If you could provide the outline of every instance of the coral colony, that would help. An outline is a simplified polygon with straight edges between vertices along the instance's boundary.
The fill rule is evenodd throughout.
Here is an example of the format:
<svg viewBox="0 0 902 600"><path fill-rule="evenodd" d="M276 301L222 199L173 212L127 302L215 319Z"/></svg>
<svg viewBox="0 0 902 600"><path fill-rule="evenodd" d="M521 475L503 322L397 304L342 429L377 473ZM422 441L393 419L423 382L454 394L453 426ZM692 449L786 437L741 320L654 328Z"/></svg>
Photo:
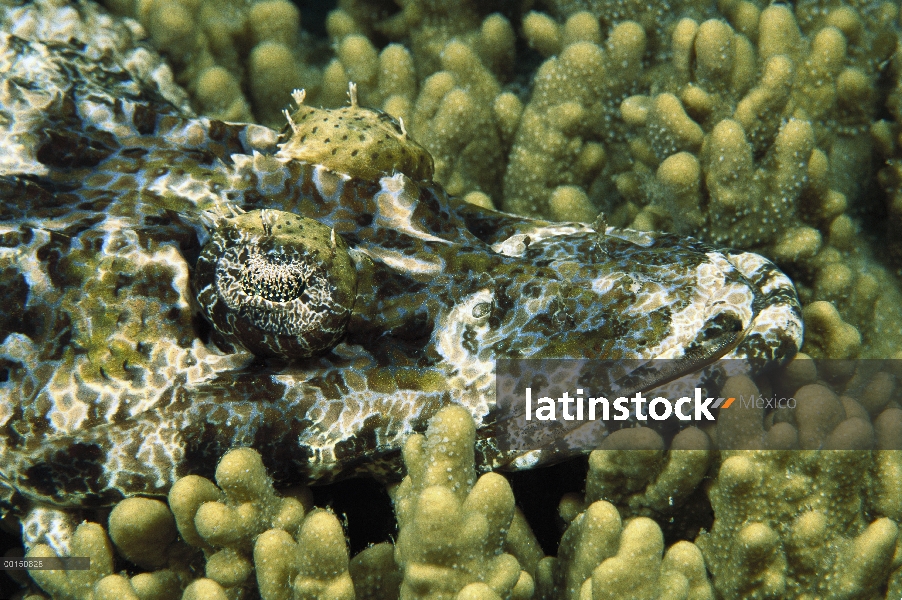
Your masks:
<svg viewBox="0 0 902 600"><path fill-rule="evenodd" d="M805 0L788 5L726 0L717 3L548 0L532 3L339 0L320 25L288 1L45 0L0 8L0 513L21 547L4 560L22 598L182 600L409 598L518 599L902 598L902 366L902 324L902 243L894 233L902 223L902 61L899 3ZM497 358L671 359L673 369L607 396L574 379L537 378L515 391L517 427L499 430ZM316 505L310 485L356 475L386 484L396 519L383 538L351 556L342 515ZM586 479L549 511L536 500L551 484L521 491L504 472L560 462L588 453ZM90 558L90 569L47 568L74 558ZM744 373L718 367L721 357L749 365ZM559 522L560 539L534 534ZM588 441L582 422L602 421Z"/></svg>

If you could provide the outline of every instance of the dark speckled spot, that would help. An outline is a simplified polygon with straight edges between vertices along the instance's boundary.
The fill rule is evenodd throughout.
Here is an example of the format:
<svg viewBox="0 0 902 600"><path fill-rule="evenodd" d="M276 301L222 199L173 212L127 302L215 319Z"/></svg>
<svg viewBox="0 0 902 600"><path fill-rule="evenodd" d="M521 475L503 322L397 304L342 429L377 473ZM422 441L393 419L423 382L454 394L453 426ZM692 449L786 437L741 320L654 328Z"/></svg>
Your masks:
<svg viewBox="0 0 902 600"><path fill-rule="evenodd" d="M151 108L141 104L135 106L133 118L133 122L138 132L143 135L150 135L154 133L156 128L157 113Z"/></svg>
<svg viewBox="0 0 902 600"><path fill-rule="evenodd" d="M75 443L70 445L63 451L51 452L46 462L40 462L27 469L22 475L23 480L40 493L52 497L64 490L68 493L86 493L94 491L100 487L103 471L102 465L107 453L96 444Z"/></svg>
<svg viewBox="0 0 902 600"><path fill-rule="evenodd" d="M108 146L99 140L76 134L72 132L50 130L46 132L47 138L37 150L36 157L42 163L48 166L58 168L72 168L95 167L114 152L115 148Z"/></svg>

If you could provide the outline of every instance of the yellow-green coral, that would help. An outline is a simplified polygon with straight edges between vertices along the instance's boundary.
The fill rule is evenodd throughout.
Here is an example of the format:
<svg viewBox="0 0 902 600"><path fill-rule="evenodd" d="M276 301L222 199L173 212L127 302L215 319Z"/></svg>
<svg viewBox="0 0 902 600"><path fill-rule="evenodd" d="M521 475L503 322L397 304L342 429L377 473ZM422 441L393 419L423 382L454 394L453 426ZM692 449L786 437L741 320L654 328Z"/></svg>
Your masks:
<svg viewBox="0 0 902 600"><path fill-rule="evenodd" d="M109 1L117 11L136 16L172 61L200 111L225 119L253 117L275 126L289 90L305 88L310 105L342 106L348 81L358 82L361 102L399 117L435 158L437 180L452 193L481 204L553 219L591 220L603 210L611 224L689 233L715 242L754 249L774 259L794 277L805 304L831 302L834 319L818 304L812 311L811 341L805 350L817 356L885 356L899 350L901 314L898 276L874 260L879 251L859 229L885 209L890 229L899 223L899 72L898 45L899 7L891 2L804 1L792 7L745 0L723 0L715 4L579 0L556 0L538 4L408 1L395 5L368 0L344 0L325 18L331 49L305 31L309 21L287 1L267 0L225 7L217 2ZM871 166L875 157L888 159L879 181L888 197L881 208ZM532 48L546 59L541 66L519 46ZM890 258L902 256L888 234ZM884 102L891 118L876 121Z"/></svg>
<svg viewBox="0 0 902 600"><path fill-rule="evenodd" d="M437 177L454 192L475 200L561 219L591 220L602 209L613 224L672 229L744 246L756 246L791 270L805 304L806 352L817 357L887 356L900 349L898 276L876 264L859 216L873 210L868 198L880 195L870 175L871 139L878 151L889 228L902 224L899 125L899 54L894 54L899 7L893 3L798 2L793 8L730 0L700 6L687 3L563 0L536 5L552 14L532 13L518 23L461 2L449 11L427 3L405 2L400 13L378 14L378 3L342 2L329 21L336 59L329 64L321 43L305 44L301 16L289 2L260 2L241 9L214 2L109 2L141 19L156 44L166 48L201 112L227 120L255 119L281 127L288 90L304 87L311 102L341 106L349 79L360 83L363 102L402 117L439 159ZM900 523L900 465L895 453L877 450L843 467L836 455L727 455L711 485L716 525L700 545L718 558L707 562L722 597L820 591L850 596L872 594L868 582L889 582L887 597L902 595L902 566L898 557L886 560L893 528L886 517ZM756 436L764 447L822 443L844 422L870 418L876 447L887 448L881 440L898 440L902 413L894 396L878 390L855 398L840 394L810 412L819 418L799 428L791 419L768 426L757 418L721 421L718 432ZM610 498L619 510L631 505L643 514L694 486L700 467L677 469L686 475L667 484L674 455L661 452L643 456L633 464L608 451L592 455L589 502ZM874 515L864 520L851 495L825 508L805 509L800 501L784 502L776 494L796 490L803 475L832 498L838 486L851 484ZM94 360L120 377L124 359L141 357L77 328ZM388 567L394 549L380 544L366 555L386 590L382 597L395 597L401 573ZM237 586L250 562L221 551L210 570L214 577ZM744 457L760 470L760 481L748 489L757 502L742 502L732 461ZM548 61L535 75L513 55L515 30ZM885 121L873 122L883 98L884 60L894 55L889 84L897 86ZM215 593L220 584L206 578L191 586L192 598ZM91 304L80 307L84 320L118 318ZM831 585L817 582L829 569L818 563L825 557L838 564ZM214 548L187 525L180 534L199 547ZM107 590L139 581L105 573ZM687 559L699 573L697 551L678 544ZM792 390L817 384L816 375L802 375ZM898 267L901 254L895 235L886 237ZM224 493L208 482L209 502L220 502ZM82 584L56 582L61 598ZM87 279L107 277L118 265L105 266ZM643 557L657 556L664 546L641 547ZM581 498L566 511L571 517L587 507ZM753 393L747 382L736 380L733 389ZM519 72L525 87L505 85ZM656 535L647 522L639 521L650 539ZM598 82L585 75L594 67ZM551 572L547 561L536 571Z"/></svg>
<svg viewBox="0 0 902 600"><path fill-rule="evenodd" d="M449 407L436 414L426 436L412 436L405 445L404 458L409 474L393 492L399 532L395 548L395 558L403 575L400 594L406 598L442 598L491 597L492 592L499 597L527 598L532 594L533 580L530 574L522 570L516 557L504 551L505 534L514 516L514 499L509 485L500 475L489 473L477 479L474 470L475 425L469 413L461 407ZM484 583L488 589L478 587L463 591L469 584Z"/></svg>
<svg viewBox="0 0 902 600"><path fill-rule="evenodd" d="M809 39L802 35L791 10L777 6L759 12L757 28L757 44L722 21L710 20L700 23L684 18L674 28L671 41L672 65L669 76L662 78L658 94L630 97L622 107L623 117L635 133L631 145L636 162L631 177L651 192L652 205L658 207L658 221L669 211L676 227L702 227L710 239L727 240L749 247L785 243L803 236L787 234L788 228L805 224L823 227L845 210L844 187L828 161L837 159L833 145L842 143L844 150L867 151L846 141L851 136L861 137L868 120L867 104L838 96L836 79L854 67L845 36L835 27L824 27ZM708 202L704 221L689 224L680 220L677 206L668 206L665 195L655 201L656 184L667 186L672 177L658 167L666 158L682 150L698 156L702 184L695 193L696 202ZM787 259L810 257L820 248L818 239L781 253ZM858 122L839 122L844 100L859 107ZM642 203L641 188L629 188ZM656 179L648 170L658 168Z"/></svg>
<svg viewBox="0 0 902 600"><path fill-rule="evenodd" d="M502 15L490 11L489 5L468 0L455 0L451 2L436 0L398 2L398 7L392 10L369 0L340 0L338 9L329 14L327 28L333 40L355 33L362 33L372 37L385 36L394 41L407 40L416 59L418 75L421 80L440 69L441 57L448 43L456 40L476 49L482 61L497 74L510 73L513 63L515 37L512 26Z"/></svg>
<svg viewBox="0 0 902 600"><path fill-rule="evenodd" d="M137 559L135 563L145 567L149 562L156 570L131 576L114 573L114 559L113 546L105 529L98 523L83 522L73 532L69 545L69 556L90 557L89 570L29 570L30 577L54 600L167 600L178 596L183 580L188 576L185 559L190 557L183 547L171 544L169 528L164 524L162 530L152 531L154 527L159 525L161 510L169 513L164 504L154 500L142 501L157 504L136 506L142 499L133 499L122 502L119 516L111 516L110 530L118 530L119 537L116 541L116 548L126 556ZM58 556L48 545L37 544L25 556L32 558ZM144 529L143 532L122 532L123 526ZM160 568L164 562L171 562L171 568ZM142 515L133 512L147 509L149 513ZM116 523L127 519L129 523ZM150 548L143 545L149 543Z"/></svg>
<svg viewBox="0 0 902 600"><path fill-rule="evenodd" d="M197 475L180 478L169 493L169 506L158 500L135 498L125 500L112 509L107 530L97 523L80 524L69 541L70 556L91 556L91 571L30 571L33 580L56 600L94 600L124 598L147 600L181 598L194 600L244 597L251 588L257 588L263 600L354 599L354 588L348 569L348 557L342 525L330 511L313 509L308 488L293 488L277 495L256 450L238 448L224 455L216 469L216 484ZM130 578L113 573L114 545L124 559L151 571ZM27 556L56 556L55 552L47 545L37 543ZM202 549L205 560L197 570L191 562L197 555Z"/></svg>
<svg viewBox="0 0 902 600"><path fill-rule="evenodd" d="M819 356L885 355L898 346L898 336L882 337L873 326L875 316L896 331L902 315L898 309L898 285L861 247L850 210L866 200L866 164L874 146L867 131L878 109L873 83L878 66L895 44L893 21L898 10L888 4L866 13L836 4L820 10L807 5L795 13L785 6L763 8L744 2L723 2L720 7L729 22L719 19L698 20L674 8L663 17L664 28L651 25L636 6L640 21L619 23L602 43L586 12L575 12L576 2L558 12L569 17L563 26L536 12L524 18L524 35L539 51L552 55L537 72L532 97L526 105L509 162L503 207L561 218L553 203L556 186L576 184L587 192L587 205L607 212L613 223L644 229L670 229L745 248L755 248L786 266L796 277L805 303L830 302L832 307L812 307L809 351ZM581 177L579 149L599 145L598 154L606 157L602 179ZM586 102L578 91L592 85L593 110L585 117L571 101ZM643 52L649 44L667 44L666 59L647 59ZM604 22L610 10L594 2L585 6ZM567 115L571 131L552 126L558 115ZM883 127L884 146L892 147L891 128ZM853 270L841 270L844 261L854 261ZM586 214L586 208L576 207L572 216ZM567 74L566 64L584 69ZM632 89L640 93L618 100Z"/></svg>
<svg viewBox="0 0 902 600"><path fill-rule="evenodd" d="M474 49L458 41L451 41L441 53L441 69L423 82L412 113L412 133L430 152L436 160L436 180L442 182L450 193L460 195L473 191L481 191L496 199L500 193L498 182L501 176L509 140L504 137L503 119L511 119L510 112L518 113L518 108L505 99L498 81L482 63Z"/></svg>
<svg viewBox="0 0 902 600"><path fill-rule="evenodd" d="M607 163L608 153L601 142L617 136L622 127L615 123L616 111L621 99L634 88L645 46L645 32L635 24L623 23L612 31L605 50L594 41L578 40L563 49L560 54L547 60L538 70L531 99L525 106L514 141L505 178L503 208L515 212L546 216L551 202L555 217L563 217L552 199L559 186L579 186L588 191ZM570 200L574 208L572 216L582 218L601 207L601 202L592 203L588 197Z"/></svg>
<svg viewBox="0 0 902 600"><path fill-rule="evenodd" d="M717 588L728 597L759 598L799 597L804 594L822 594L828 597L867 597L877 591L895 566L894 559L898 527L891 518L875 516L861 500L862 491L874 477L881 478L881 473L867 469L871 454L857 451L809 452L764 451L727 454L709 494L717 517L710 533L702 535L698 542L706 556ZM898 452L882 458L898 463Z"/></svg>
<svg viewBox="0 0 902 600"><path fill-rule="evenodd" d="M394 116L405 119L414 137L422 143L435 159L437 177L453 195L479 191L493 198L501 197L500 181L514 129L519 118L520 102L513 94L503 92L498 76L511 68L514 51L514 34L510 22L499 14L490 15L481 22L471 7L451 12L447 6L418 7L411 2L388 22L371 22L363 5L346 4L329 16L330 31L337 44L336 57L324 70L321 103L339 103L339 93L352 81L359 84L362 103L379 107ZM409 31L411 51L398 44L391 44L378 54L371 42L358 32L375 28L391 30L390 37L403 40ZM352 26L353 15L363 22ZM472 27L461 25L472 19ZM420 24L422 29L409 29Z"/></svg>
<svg viewBox="0 0 902 600"><path fill-rule="evenodd" d="M898 427L894 367L874 362L847 363L818 363L803 355L791 365L784 377L772 381L774 396L785 394L794 402L767 413L759 406L738 406L722 412L713 435L721 448L721 458L708 492L715 518L711 529L697 537L718 593L729 598L801 598L808 597L869 598L899 565L896 549L900 506L899 485L902 454L881 429ZM757 387L746 376L728 379L721 394L741 398L762 397ZM732 443L745 448L787 448L755 451L722 450ZM830 450L839 447L861 450Z"/></svg>
<svg viewBox="0 0 902 600"><path fill-rule="evenodd" d="M348 567L348 555L341 526L332 512L310 509L309 491L305 488L296 488L281 496L277 494L257 452L250 449L237 449L225 454L216 469L217 486L202 477L190 476L179 480L170 491L169 502L180 532L185 540L204 549L206 554L205 580L193 583L190 593L200 598L231 590L233 595L242 588L253 585L253 573L263 600L296 600L304 598L348 599L355 597Z"/></svg>
<svg viewBox="0 0 902 600"><path fill-rule="evenodd" d="M245 448L226 453L216 470L216 484L196 475L180 479L169 494L169 507L157 500L136 498L123 501L112 510L107 530L95 523L82 523L68 541L70 554L92 556L91 572L31 571L32 578L54 598L78 600L129 598L235 599L250 596L255 586L263 600L309 598L580 598L744 598L871 597L885 582L898 587L902 559L897 551L902 505L902 449L847 451L722 451L707 492L716 519L694 542L682 539L666 549L658 519L665 518L698 487L714 456L705 437L746 434L765 443L776 429L797 429L797 442L804 448L828 444L847 423L876 418L871 440L881 418L902 429L893 366L872 365L855 371L834 362L820 368L808 357L801 357L773 386L796 390L797 407L771 421L753 410L706 433L692 428L680 433L667 451L650 449L657 434L646 428L627 429L610 436L590 458L585 497L564 496L559 509L568 525L554 557L543 557L504 477L490 473L477 478L474 468L474 421L462 407L446 407L431 421L426 434L411 437L403 452L409 475L392 491L399 528L395 544L384 542L368 548L349 561L342 526L331 512L313 508L306 487L276 493L257 452ZM733 377L723 392L754 397L759 391L746 377ZM131 575L113 572L114 550L148 573ZM54 556L48 545L37 544L28 556ZM833 380L839 395L824 387Z"/></svg>
<svg viewBox="0 0 902 600"><path fill-rule="evenodd" d="M233 450L224 455L216 469L216 484L194 474L180 479L169 493L169 506L157 500L135 498L122 501L111 511L108 530L95 523L82 523L67 542L71 555L92 557L91 571L31 571L32 578L44 590L60 600L96 600L119 597L146 600L181 597L185 600L244 598L255 586L263 600L336 599L417 597L442 598L532 598L534 590L533 572L542 554L522 515L515 510L510 487L501 475L488 474L476 479L474 468L475 423L466 409L450 406L435 415L426 436L412 436L403 452L410 474L393 491L399 527L397 544L383 543L366 549L349 564L343 528L331 511L312 509L308 488L296 488L277 494L257 452L246 448ZM156 570L130 578L113 573L114 556L110 536L121 556L143 568ZM27 556L57 556L49 546L38 543ZM205 563L202 569L190 570L198 549L203 551Z"/></svg>
<svg viewBox="0 0 902 600"><path fill-rule="evenodd" d="M671 442L666 453L660 436L649 428L630 428L613 433L589 456L589 470L586 481L585 504L605 499L622 509L624 516L642 515L655 517L672 514L696 488L708 471L712 458L709 438L698 429L691 428L681 431Z"/></svg>
<svg viewBox="0 0 902 600"><path fill-rule="evenodd" d="M168 2L161 0L111 0L105 3L114 12L136 18L145 28L152 42L165 54L174 67L177 81L187 88L197 109L215 118L233 121L258 121L272 125L280 121L284 100L293 88L302 86L317 92L322 76L314 58L321 45L300 30L301 16L296 6L286 0L263 0L256 2L201 2L194 0Z"/></svg>
<svg viewBox="0 0 902 600"><path fill-rule="evenodd" d="M714 597L705 569L705 563L699 550L691 542L680 542L664 553L664 542L662 533L655 521L645 517L637 517L624 522L613 505L604 501L597 501L573 519L561 540L558 557L546 559L539 585L541 597L580 600L631 598L638 600L664 598L701 600Z"/></svg>

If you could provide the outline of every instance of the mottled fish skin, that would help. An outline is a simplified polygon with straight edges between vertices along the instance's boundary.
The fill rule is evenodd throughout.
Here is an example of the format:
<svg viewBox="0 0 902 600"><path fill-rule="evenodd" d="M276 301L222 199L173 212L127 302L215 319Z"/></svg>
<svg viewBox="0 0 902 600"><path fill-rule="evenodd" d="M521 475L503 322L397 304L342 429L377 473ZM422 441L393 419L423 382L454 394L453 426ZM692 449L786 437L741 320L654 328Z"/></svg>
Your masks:
<svg viewBox="0 0 902 600"><path fill-rule="evenodd" d="M0 142L19 144L0 161L0 480L6 489L3 503L21 510L32 503L100 507L134 494L165 494L176 479L189 473L209 474L222 452L237 446L254 446L278 480L328 479L357 472L391 472L399 467L398 452L408 434L421 430L439 407L453 402L468 407L479 425L488 422L494 402L493 360L497 357L555 356L681 358L713 339L731 339L728 357L747 357L760 366L788 360L801 345L800 308L791 282L764 258L747 252L718 251L698 241L672 235L543 222L485 210L450 199L438 185L394 172L367 181L278 155L280 136L264 127L196 118L170 103L150 82L139 82L117 63L117 53L92 54L92 47L28 41L0 31ZM350 247L358 268L357 299L345 339L326 354L293 362L259 358L224 341L201 315L192 287L193 270L206 237L203 214L265 208L293 212L331 227ZM479 457L484 468L500 466L515 458L487 452Z"/></svg>

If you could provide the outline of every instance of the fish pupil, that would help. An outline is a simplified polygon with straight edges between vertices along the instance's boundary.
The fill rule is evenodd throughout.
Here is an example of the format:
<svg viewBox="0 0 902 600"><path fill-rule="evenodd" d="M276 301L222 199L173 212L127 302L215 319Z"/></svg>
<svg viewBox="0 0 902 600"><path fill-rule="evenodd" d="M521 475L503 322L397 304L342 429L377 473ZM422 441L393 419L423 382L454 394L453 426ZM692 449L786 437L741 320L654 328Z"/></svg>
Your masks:
<svg viewBox="0 0 902 600"><path fill-rule="evenodd" d="M245 292L249 295L256 296L275 303L283 303L295 300L301 296L306 289L307 272L302 263L283 254L252 254L247 260L241 282Z"/></svg>

